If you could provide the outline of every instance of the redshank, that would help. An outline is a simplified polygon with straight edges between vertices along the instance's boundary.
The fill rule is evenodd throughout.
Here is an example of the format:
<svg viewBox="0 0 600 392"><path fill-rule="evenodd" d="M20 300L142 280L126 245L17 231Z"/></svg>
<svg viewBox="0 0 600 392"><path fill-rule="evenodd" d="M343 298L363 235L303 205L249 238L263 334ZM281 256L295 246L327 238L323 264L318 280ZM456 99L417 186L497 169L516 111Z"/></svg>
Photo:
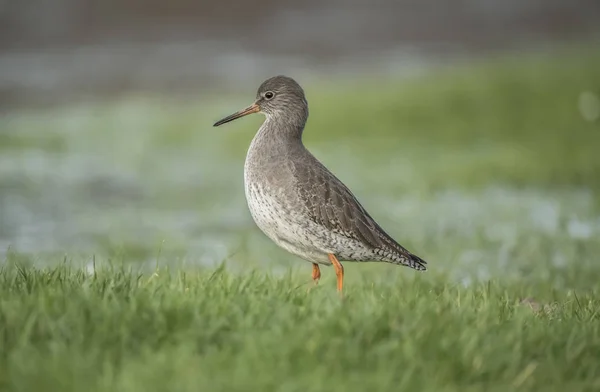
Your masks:
<svg viewBox="0 0 600 392"><path fill-rule="evenodd" d="M377 261L406 266L421 271L426 270L426 261L410 252L388 235L363 207L347 187L306 149L302 141L302 136L309 113L304 91L296 81L286 76L275 76L263 82L258 90L255 102L250 106L216 122L215 127L253 113L262 113L267 117L250 144L244 167L245 194L250 212L257 226L276 244L291 253L313 264L312 277L316 285L321 275L319 265L333 265L337 278L337 290L341 292L343 288L344 269L340 261Z"/></svg>

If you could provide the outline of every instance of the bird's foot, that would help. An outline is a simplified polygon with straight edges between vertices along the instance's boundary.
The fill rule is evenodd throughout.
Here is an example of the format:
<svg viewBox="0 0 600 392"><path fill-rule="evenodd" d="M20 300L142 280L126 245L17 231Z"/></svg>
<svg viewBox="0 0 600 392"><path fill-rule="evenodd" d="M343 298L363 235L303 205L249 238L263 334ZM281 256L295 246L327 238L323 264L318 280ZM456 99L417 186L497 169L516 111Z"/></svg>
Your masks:
<svg viewBox="0 0 600 392"><path fill-rule="evenodd" d="M343 298L343 296L342 292L343 288L344 269L342 265L334 254L329 254L328 256L335 270L336 275L337 279L337 290Z"/></svg>
<svg viewBox="0 0 600 392"><path fill-rule="evenodd" d="M321 276L319 265L315 263L313 263L312 278L314 284L313 286L308 288L307 291L307 293L311 291L313 288L317 286Z"/></svg>
<svg viewBox="0 0 600 392"><path fill-rule="evenodd" d="M321 274L319 266L317 263L313 263L312 278L315 285L318 285L319 279L320 281Z"/></svg>

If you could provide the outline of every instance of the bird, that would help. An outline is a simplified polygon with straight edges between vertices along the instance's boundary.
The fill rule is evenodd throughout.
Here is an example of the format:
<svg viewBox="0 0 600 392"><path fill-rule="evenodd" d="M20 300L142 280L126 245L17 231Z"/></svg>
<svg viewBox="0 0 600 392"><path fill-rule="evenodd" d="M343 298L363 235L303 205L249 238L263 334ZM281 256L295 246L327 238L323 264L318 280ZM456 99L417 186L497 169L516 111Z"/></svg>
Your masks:
<svg viewBox="0 0 600 392"><path fill-rule="evenodd" d="M398 243L375 221L345 184L320 162L305 146L302 139L309 112L304 90L294 79L281 75L268 78L259 86L254 103L244 109L225 117L212 125L217 127L242 117L255 113L262 113L266 118L250 143L244 166L244 182L245 196L251 216L260 230L277 245L292 254L312 263L312 278L316 286L321 278L320 265L334 267L337 280L337 291L341 294L343 290L344 268L340 261L359 262L375 261L405 266L418 271L426 271L427 262Z"/></svg>

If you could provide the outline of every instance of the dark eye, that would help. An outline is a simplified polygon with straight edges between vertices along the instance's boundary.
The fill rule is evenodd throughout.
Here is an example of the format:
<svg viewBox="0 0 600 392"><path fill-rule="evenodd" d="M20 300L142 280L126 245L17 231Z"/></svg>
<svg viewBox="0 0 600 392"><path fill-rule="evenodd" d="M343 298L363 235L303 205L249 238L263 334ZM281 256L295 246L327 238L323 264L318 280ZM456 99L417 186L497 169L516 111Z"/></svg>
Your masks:
<svg viewBox="0 0 600 392"><path fill-rule="evenodd" d="M267 91L264 95L265 98L269 100L273 98L274 97L274 93L270 91Z"/></svg>

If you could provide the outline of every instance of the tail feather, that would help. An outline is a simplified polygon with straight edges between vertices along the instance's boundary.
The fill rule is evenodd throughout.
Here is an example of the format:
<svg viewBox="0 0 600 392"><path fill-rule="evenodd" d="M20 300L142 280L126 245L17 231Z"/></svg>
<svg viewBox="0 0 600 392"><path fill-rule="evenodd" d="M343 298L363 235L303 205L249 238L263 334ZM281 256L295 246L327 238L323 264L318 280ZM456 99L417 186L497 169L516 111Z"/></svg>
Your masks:
<svg viewBox="0 0 600 392"><path fill-rule="evenodd" d="M418 256L413 254L401 245L382 229L373 221L378 230L377 234L381 242L375 252L382 258L380 260L392 263L406 266L419 271L427 271L426 261Z"/></svg>
<svg viewBox="0 0 600 392"><path fill-rule="evenodd" d="M387 262L394 264L406 266L419 271L426 271L427 269L426 265L427 263L425 260L413 254L404 248L394 249L386 248L388 249L379 249L376 253L380 256L379 260Z"/></svg>
<svg viewBox="0 0 600 392"><path fill-rule="evenodd" d="M409 252L406 258L405 256L405 260L407 260L405 265L416 270L421 271L426 271L427 267L426 266L427 262L421 258Z"/></svg>

